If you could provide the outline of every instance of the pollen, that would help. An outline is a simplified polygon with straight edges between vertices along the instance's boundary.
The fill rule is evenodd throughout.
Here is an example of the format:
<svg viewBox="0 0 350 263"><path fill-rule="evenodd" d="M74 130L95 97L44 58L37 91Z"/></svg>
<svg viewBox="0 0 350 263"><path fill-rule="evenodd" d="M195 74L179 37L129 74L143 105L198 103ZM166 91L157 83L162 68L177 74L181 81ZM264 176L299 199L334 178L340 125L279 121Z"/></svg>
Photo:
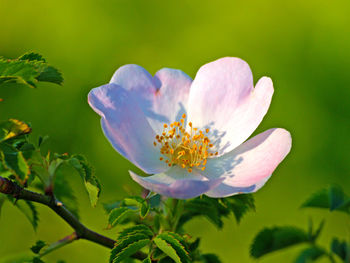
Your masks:
<svg viewBox="0 0 350 263"><path fill-rule="evenodd" d="M206 135L209 133L209 127L202 131L197 128L193 127L192 121L188 123L188 129L185 128L185 124L186 114L183 114L181 120L178 122L176 121L170 124L163 124L164 129L160 135L156 135L154 145L155 147L159 147L160 152L163 156L159 158L160 161L164 161L169 167L176 165L187 170L190 174L195 168L203 171L206 170L207 158L218 154L217 152L213 152L210 148L214 146Z"/></svg>

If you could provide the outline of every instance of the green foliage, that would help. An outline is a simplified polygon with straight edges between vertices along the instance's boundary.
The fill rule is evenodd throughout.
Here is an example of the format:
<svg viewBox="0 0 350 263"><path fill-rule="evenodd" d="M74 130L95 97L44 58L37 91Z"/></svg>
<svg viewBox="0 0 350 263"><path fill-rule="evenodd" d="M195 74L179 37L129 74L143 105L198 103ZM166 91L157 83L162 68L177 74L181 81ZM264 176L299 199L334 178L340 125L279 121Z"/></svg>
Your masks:
<svg viewBox="0 0 350 263"><path fill-rule="evenodd" d="M204 216L219 229L223 227L223 218L227 217L232 213L236 219L237 223L239 223L243 216L249 211L255 211L254 199L252 195L248 194L242 195L237 195L225 198L217 199L210 198L206 196L203 196L189 200L185 202L184 212L179 221L179 227L183 226L186 222L190 220L196 216Z"/></svg>
<svg viewBox="0 0 350 263"><path fill-rule="evenodd" d="M326 189L323 189L315 193L308 199L303 203L301 207L304 208L308 207L319 208L327 209L331 211L338 211L350 214L350 197L345 194L342 189L338 186L332 186Z"/></svg>
<svg viewBox="0 0 350 263"><path fill-rule="evenodd" d="M311 246L313 247L309 247L301 251L298 257L296 258L295 263L305 263L312 262L318 259L323 256L327 255L327 252L323 249L319 247L315 246Z"/></svg>
<svg viewBox="0 0 350 263"><path fill-rule="evenodd" d="M38 254L40 253L41 249L47 245L46 242L42 241L43 240L38 240L35 245L32 246L31 249L33 253Z"/></svg>
<svg viewBox="0 0 350 263"><path fill-rule="evenodd" d="M18 120L14 119L8 119L10 120L2 121L0 123L0 142L2 142L11 139L11 138L15 138L22 135L27 134L31 132L31 127L27 124Z"/></svg>
<svg viewBox="0 0 350 263"><path fill-rule="evenodd" d="M293 245L299 244L301 243L310 242L309 236L304 230L291 226L281 227L266 228L259 232L255 238L251 246L250 252L251 256L255 258L259 258L269 253L289 247Z"/></svg>
<svg viewBox="0 0 350 263"><path fill-rule="evenodd" d="M345 241L341 241L336 238L334 238L331 243L331 251L335 254L341 259L345 262L349 262L350 260L350 244Z"/></svg>
<svg viewBox="0 0 350 263"><path fill-rule="evenodd" d="M208 253L209 254L203 254L201 257L201 262L206 263L221 263L221 262L217 255Z"/></svg>
<svg viewBox="0 0 350 263"><path fill-rule="evenodd" d="M13 198L9 196L8 195L8 200L14 204L26 217L32 225L35 231L37 228L39 220L38 213L34 204L28 201L20 200L16 200Z"/></svg>
<svg viewBox="0 0 350 263"><path fill-rule="evenodd" d="M140 250L147 245L151 243L151 238L148 232L150 230L140 227L136 229L134 228L130 228L119 234L115 247L111 250L110 262L115 263L120 262L131 256Z"/></svg>
<svg viewBox="0 0 350 263"><path fill-rule="evenodd" d="M114 227L118 224L120 224L124 222L128 217L133 215L135 211L127 207L120 207L118 208L113 209L109 215L108 223L109 222L108 228L110 228Z"/></svg>
<svg viewBox="0 0 350 263"><path fill-rule="evenodd" d="M191 262L190 260L189 253L183 245L183 239L178 235L175 233L168 232L164 232L156 236L153 241L157 246L160 250L162 250L165 254L171 258L177 263Z"/></svg>
<svg viewBox="0 0 350 263"><path fill-rule="evenodd" d="M62 84L63 80L61 73L55 68L47 64L46 60L40 55L35 53L28 53L16 59L10 60L8 59L0 58L0 86L11 85L27 86L32 88L36 87L37 83L41 81L49 82L57 84Z"/></svg>
<svg viewBox="0 0 350 263"><path fill-rule="evenodd" d="M84 156L80 155L74 155L66 161L72 167L78 171L84 181L85 185L85 187L88 193L90 198L91 204L93 207L96 206L101 190L101 186L96 176L93 168L88 162Z"/></svg>

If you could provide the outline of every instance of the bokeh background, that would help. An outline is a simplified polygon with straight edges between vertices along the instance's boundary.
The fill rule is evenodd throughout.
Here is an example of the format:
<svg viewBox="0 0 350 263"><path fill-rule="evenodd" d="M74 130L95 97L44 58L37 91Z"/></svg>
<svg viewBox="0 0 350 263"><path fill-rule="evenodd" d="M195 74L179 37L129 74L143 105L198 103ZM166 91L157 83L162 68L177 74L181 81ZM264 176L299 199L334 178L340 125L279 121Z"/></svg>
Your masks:
<svg viewBox="0 0 350 263"><path fill-rule="evenodd" d="M217 252L224 263L239 262L254 262L249 256L249 246L255 234L264 226L292 224L306 227L309 216L319 223L323 217L328 220L321 238L322 244L329 246L331 236L349 237L349 224L345 216L314 210L300 210L299 205L313 192L332 183L341 184L349 194L350 106L350 4L349 0L324 1L308 0L280 1L276 0L258 1L219 1L193 0L189 1L95 0L0 0L0 55L10 58L16 57L27 51L36 51L44 55L51 64L59 68L64 74L65 82L62 87L49 84L40 85L38 89L2 89L0 95L4 100L0 105L0 119L13 117L30 122L34 128L33 139L41 135L50 135L47 147L57 152L83 153L95 167L103 187L100 205L94 209L90 207L78 175L72 174L72 180L80 205L81 220L87 225L112 237L116 237L116 230L105 231L107 217L103 211L101 203L115 200L140 189L129 177L127 170L136 168L116 153L102 134L98 117L88 106L86 98L90 89L108 82L114 71L124 64L135 63L143 66L153 74L162 67L180 68L193 78L200 65L224 56L237 56L247 61L252 68L255 83L264 74L273 78L275 89L275 94L268 114L256 132L260 132L270 127L284 127L291 131L293 138L293 147L291 153L279 167L264 188L255 194L257 211L247 215L238 227L233 218L228 219L223 230L218 231L205 220L196 220L187 226L188 232L195 236L203 236L202 249L211 252ZM52 242L70 233L71 229L48 209L39 206L41 223L36 234L20 212L8 204L4 207L0 220L0 259L28 252L28 248L38 239ZM108 250L86 241L79 241L47 256L49 263L64 258L68 263L85 262L107 262ZM258 262L292 262L300 246L264 257Z"/></svg>

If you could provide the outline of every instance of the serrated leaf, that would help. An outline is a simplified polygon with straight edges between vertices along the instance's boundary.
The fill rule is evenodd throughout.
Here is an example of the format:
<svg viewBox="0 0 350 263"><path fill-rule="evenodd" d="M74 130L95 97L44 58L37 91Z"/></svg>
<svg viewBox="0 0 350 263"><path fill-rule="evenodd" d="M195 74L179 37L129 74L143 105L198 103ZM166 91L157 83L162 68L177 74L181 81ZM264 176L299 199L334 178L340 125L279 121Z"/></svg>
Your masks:
<svg viewBox="0 0 350 263"><path fill-rule="evenodd" d="M79 209L78 202L73 189L69 183L62 174L58 173L55 178L54 185L54 194L57 199L64 204L67 209L71 212L79 219Z"/></svg>
<svg viewBox="0 0 350 263"><path fill-rule="evenodd" d="M47 66L41 71L39 75L36 79L39 81L54 83L60 85L62 84L63 80L62 74L55 68L51 66Z"/></svg>
<svg viewBox="0 0 350 263"><path fill-rule="evenodd" d="M121 223L127 218L135 213L135 211L130 209L126 207L119 207L121 208L117 208L113 209L109 215L109 220L108 218L109 226L112 227L113 227Z"/></svg>
<svg viewBox="0 0 350 263"><path fill-rule="evenodd" d="M255 211L255 207L253 195L249 194L240 194L242 195L237 195L223 199L222 200L227 207L231 210L236 219L237 223L240 223L241 220L246 213L250 211Z"/></svg>
<svg viewBox="0 0 350 263"><path fill-rule="evenodd" d="M350 214L350 200L349 196L346 195L340 187L336 186L332 186L327 189L323 189L314 193L308 200L303 203L301 207L303 208L308 207L319 208L323 208L327 209L331 211L339 211L344 212L348 214Z"/></svg>
<svg viewBox="0 0 350 263"><path fill-rule="evenodd" d="M0 85L14 84L28 86L32 88L36 87L36 83L40 81L44 81L53 83L57 84L61 84L63 80L61 73L53 67L47 64L44 58L40 55L32 52L25 54L17 59L11 60L7 60L0 57Z"/></svg>
<svg viewBox="0 0 350 263"><path fill-rule="evenodd" d="M22 185L28 178L30 173L30 168L22 153L15 148L11 146L4 143L0 143L0 160L2 160L2 166L11 172Z"/></svg>
<svg viewBox="0 0 350 263"><path fill-rule="evenodd" d="M28 201L20 200L16 200L13 198L9 196L8 195L8 199L23 213L30 222L35 230L37 229L39 219L38 217L38 213L34 204Z"/></svg>
<svg viewBox="0 0 350 263"><path fill-rule="evenodd" d="M146 236L151 237L149 238L153 237L154 233L152 231L148 226L141 224L138 225L123 229L119 234L118 239L123 239L125 236L137 234L143 234Z"/></svg>
<svg viewBox="0 0 350 263"><path fill-rule="evenodd" d="M80 155L73 155L68 161L68 162L71 166L77 170L83 179L85 184L85 187L89 195L91 203L92 206L95 207L97 203L101 190L101 186L96 176L95 176L93 167L89 164L84 156Z"/></svg>
<svg viewBox="0 0 350 263"><path fill-rule="evenodd" d="M331 251L335 254L341 259L345 262L349 262L350 260L350 245L345 241L341 241L336 238L334 238L331 243Z"/></svg>
<svg viewBox="0 0 350 263"><path fill-rule="evenodd" d="M40 253L41 249L47 245L46 242L42 241L43 240L38 240L35 245L32 246L31 249L33 253L38 254Z"/></svg>
<svg viewBox="0 0 350 263"><path fill-rule="evenodd" d="M31 127L27 124L21 121L14 119L8 119L10 120L0 122L0 142L26 134L30 133L32 131Z"/></svg>
<svg viewBox="0 0 350 263"><path fill-rule="evenodd" d="M31 52L27 52L29 53L26 53L19 57L18 60L22 60L35 61L39 61L46 62L46 61L43 57L43 56L37 53Z"/></svg>
<svg viewBox="0 0 350 263"><path fill-rule="evenodd" d="M183 241L182 237L180 237L182 240L177 239L178 235L174 233L170 232L165 232L160 234L155 238L161 239L165 241L171 246L171 248L175 250L177 255L181 261L179 262L190 262L189 254L188 252L180 241ZM172 256L166 253L162 248L158 246L160 249L170 257L175 260Z"/></svg>
<svg viewBox="0 0 350 263"><path fill-rule="evenodd" d="M157 237L153 240L157 247L161 250L167 255L171 258L177 263L181 263L181 260L176 251L169 243L161 238Z"/></svg>
<svg viewBox="0 0 350 263"><path fill-rule="evenodd" d="M140 214L141 218L145 218L148 214L150 210L150 207L148 203L147 202L143 202L141 207L140 210Z"/></svg>
<svg viewBox="0 0 350 263"><path fill-rule="evenodd" d="M298 244L306 242L310 242L308 235L304 230L290 226L285 227L280 227L266 228L259 232L255 238L251 246L250 252L251 256L255 258L259 258L269 253L289 247Z"/></svg>
<svg viewBox="0 0 350 263"><path fill-rule="evenodd" d="M217 255L208 253L209 254L205 254L201 255L201 262L206 263L221 263L221 262Z"/></svg>
<svg viewBox="0 0 350 263"><path fill-rule="evenodd" d="M327 254L327 252L323 249L316 246L312 246L301 251L301 252L297 258L296 257L295 263L306 263L313 262L323 256Z"/></svg>
<svg viewBox="0 0 350 263"><path fill-rule="evenodd" d="M192 199L186 202L184 208L185 208L185 212L184 213L181 217L179 221L179 226L181 226L186 222L192 219L193 217L198 216L204 216L211 222L216 226L221 229L223 225L223 222L217 206L217 201L206 197L202 197L204 198L198 198Z"/></svg>
<svg viewBox="0 0 350 263"><path fill-rule="evenodd" d="M150 239L146 236L143 234L135 234L133 235L128 235L126 236L122 239L117 241L115 248L112 249L111 253L110 262L116 263L121 261L129 257L137 252L150 243Z"/></svg>

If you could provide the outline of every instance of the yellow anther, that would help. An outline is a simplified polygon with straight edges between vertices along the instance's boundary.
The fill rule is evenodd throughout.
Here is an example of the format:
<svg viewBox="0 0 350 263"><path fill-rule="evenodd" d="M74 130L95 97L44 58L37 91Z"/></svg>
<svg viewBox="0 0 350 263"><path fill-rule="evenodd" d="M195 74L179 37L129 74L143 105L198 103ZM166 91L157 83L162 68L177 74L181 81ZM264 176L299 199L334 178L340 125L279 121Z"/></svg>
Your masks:
<svg viewBox="0 0 350 263"><path fill-rule="evenodd" d="M189 167L188 172L191 173L192 171L191 167L190 169Z"/></svg>
<svg viewBox="0 0 350 263"><path fill-rule="evenodd" d="M159 158L160 161L164 161L170 167L174 165L177 165L191 172L195 169L205 170L205 166L207 162L207 157L215 155L209 149L214 144L209 144L211 140L203 134L209 132L209 128L201 130L193 126L192 122L188 123L190 130L186 131L185 122L186 114L183 114L181 119L170 124L163 124L164 129L161 134L155 136L156 140L153 142L154 146L159 146L160 152L163 156ZM217 151L215 154L218 155Z"/></svg>

